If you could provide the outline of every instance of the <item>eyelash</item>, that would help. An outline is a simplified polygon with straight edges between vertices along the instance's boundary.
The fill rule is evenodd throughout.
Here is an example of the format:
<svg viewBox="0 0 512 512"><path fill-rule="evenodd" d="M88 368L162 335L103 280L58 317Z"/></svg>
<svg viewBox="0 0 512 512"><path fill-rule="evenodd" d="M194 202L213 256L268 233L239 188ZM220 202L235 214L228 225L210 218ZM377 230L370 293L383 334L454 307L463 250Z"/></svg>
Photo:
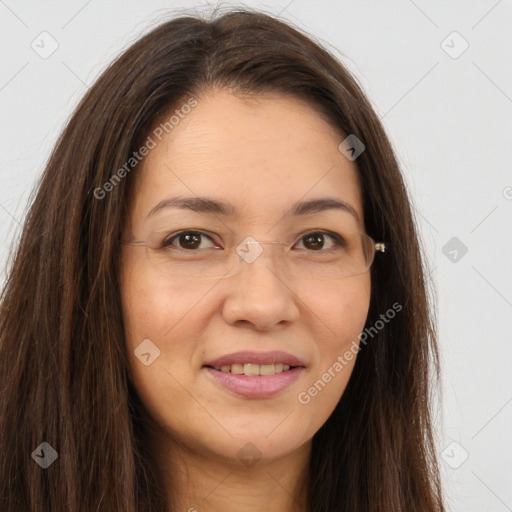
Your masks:
<svg viewBox="0 0 512 512"><path fill-rule="evenodd" d="M339 248L345 247L345 242L342 236L336 233L328 231L322 230L315 231L309 231L299 236L299 240L301 240L308 235L317 234L325 235L331 238L334 242L335 247L325 250L322 249L318 252L327 252L334 249ZM209 238L213 243L215 243L210 236L205 233L201 231L195 230L184 230L171 235L165 239L162 243L162 249L171 247L173 241L177 239L181 236L185 234L194 234L202 236ZM178 247L175 248L185 251L192 252L197 252L201 249L185 249ZM314 251L308 251L311 252L316 252Z"/></svg>

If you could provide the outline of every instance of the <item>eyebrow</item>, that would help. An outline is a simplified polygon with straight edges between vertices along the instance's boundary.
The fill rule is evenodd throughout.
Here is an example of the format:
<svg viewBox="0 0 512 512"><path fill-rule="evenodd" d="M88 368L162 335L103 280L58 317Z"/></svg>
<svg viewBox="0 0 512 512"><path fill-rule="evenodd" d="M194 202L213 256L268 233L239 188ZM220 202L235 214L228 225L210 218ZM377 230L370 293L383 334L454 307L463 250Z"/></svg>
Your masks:
<svg viewBox="0 0 512 512"><path fill-rule="evenodd" d="M212 215L218 215L226 217L238 217L238 213L233 205L216 199L205 197L174 197L159 202L149 213L147 217L153 216L159 211L166 208L173 208L189 210L199 213L204 213ZM358 213L353 206L346 202L335 198L326 197L305 201L301 201L294 203L284 217L314 214L333 209L340 210L349 213L359 222L360 220Z"/></svg>

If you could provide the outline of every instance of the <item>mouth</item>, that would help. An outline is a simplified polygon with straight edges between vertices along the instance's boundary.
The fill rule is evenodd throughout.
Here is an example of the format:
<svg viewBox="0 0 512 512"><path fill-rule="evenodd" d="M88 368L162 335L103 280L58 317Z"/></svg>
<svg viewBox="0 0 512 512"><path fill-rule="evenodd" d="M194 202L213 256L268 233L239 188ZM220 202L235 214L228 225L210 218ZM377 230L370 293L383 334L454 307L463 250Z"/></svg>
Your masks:
<svg viewBox="0 0 512 512"><path fill-rule="evenodd" d="M305 367L305 363L301 358L283 351L272 351L261 353L250 351L239 352L228 354L207 362L204 366L226 373L251 376L258 375L272 375L298 367Z"/></svg>
<svg viewBox="0 0 512 512"><path fill-rule="evenodd" d="M230 373L238 375L255 376L266 376L278 374L287 371L300 367L281 363L267 364L239 363L224 365L218 367L206 365L206 368L210 368L223 373Z"/></svg>
<svg viewBox="0 0 512 512"><path fill-rule="evenodd" d="M225 390L247 398L267 398L277 394L293 384L305 369L305 364L300 358L281 351L274 351L265 353L243 352L227 355L209 362L202 367L213 380Z"/></svg>

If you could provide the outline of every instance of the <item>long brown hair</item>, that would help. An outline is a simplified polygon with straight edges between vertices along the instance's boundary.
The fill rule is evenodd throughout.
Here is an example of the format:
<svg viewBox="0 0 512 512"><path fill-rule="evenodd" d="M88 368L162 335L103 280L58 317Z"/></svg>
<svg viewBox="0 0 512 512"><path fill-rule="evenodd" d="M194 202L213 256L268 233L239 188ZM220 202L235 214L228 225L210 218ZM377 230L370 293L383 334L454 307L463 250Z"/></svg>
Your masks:
<svg viewBox="0 0 512 512"><path fill-rule="evenodd" d="M344 135L353 134L367 146L356 162L363 191L364 221L369 236L388 242L390 249L371 269L372 296L366 325L371 328L394 303L401 305L401 312L362 347L346 389L334 412L313 438L308 491L309 512L353 511L364 512L444 512L432 421L431 400L433 384L438 384L439 372L434 309L429 298L427 277L407 191L390 143L379 120L356 81L340 62L302 31L262 12L238 8L208 19L188 14L162 23L126 50L104 71L79 104L55 146L38 187L2 295L0 314L0 503L1 511L163 511L163 494L144 446L141 407L129 378L118 277L121 234L135 168L114 181L112 177L143 144L158 118L186 97L198 98L211 86L226 87L246 96L272 90L306 100ZM43 470L31 454L45 441L59 454L56 461Z"/></svg>

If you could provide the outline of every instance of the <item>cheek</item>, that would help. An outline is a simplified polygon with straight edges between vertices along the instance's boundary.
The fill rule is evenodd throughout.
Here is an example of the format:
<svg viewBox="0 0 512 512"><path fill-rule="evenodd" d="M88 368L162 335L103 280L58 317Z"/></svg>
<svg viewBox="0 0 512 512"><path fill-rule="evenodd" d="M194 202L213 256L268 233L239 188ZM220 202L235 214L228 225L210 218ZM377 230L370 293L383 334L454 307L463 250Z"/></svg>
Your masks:
<svg viewBox="0 0 512 512"><path fill-rule="evenodd" d="M200 308L197 295L189 291L170 289L159 280L153 278L149 272L133 270L127 266L121 280L121 292L125 333L125 343L130 371L130 378L145 408L151 417L161 425L172 424L167 411L182 410L190 405L190 398L183 390L183 384L188 382L192 356L199 341L200 332L191 327L189 317ZM174 418L179 425L179 418Z"/></svg>
<svg viewBox="0 0 512 512"><path fill-rule="evenodd" d="M141 394L150 382L155 386L156 381L163 381L161 375L162 363L169 351L165 349L163 341L172 338L174 334L172 327L180 313L180 302L169 297L180 297L172 293L167 293L163 285L141 266L137 264L136 258L131 255L125 257L121 267L120 286L124 324L125 344L129 361L132 380Z"/></svg>
<svg viewBox="0 0 512 512"><path fill-rule="evenodd" d="M317 366L316 377L327 383L328 392L323 392L325 403L337 402L347 383L355 363L359 345L359 336L364 328L368 313L370 301L371 287L369 275L365 275L346 280L340 285L327 291L314 301L315 307L314 312L317 318L315 323L318 327L318 331L312 335L316 342L319 361Z"/></svg>
<svg viewBox="0 0 512 512"><path fill-rule="evenodd" d="M159 346L177 337L176 333L187 323L187 317L193 309L200 307L198 293L187 287L172 285L164 281L151 270L146 270L133 259L126 257L123 262L120 284L126 343L128 348L132 350L144 339L149 338Z"/></svg>
<svg viewBox="0 0 512 512"><path fill-rule="evenodd" d="M312 325L323 325L326 332L324 336L314 336L322 351L327 351L331 348L340 348L343 344L356 338L364 328L369 309L371 290L371 281L368 273L340 281L329 287L325 287L319 294L312 295L304 301L310 307L312 314L316 315L316 322L311 318Z"/></svg>

